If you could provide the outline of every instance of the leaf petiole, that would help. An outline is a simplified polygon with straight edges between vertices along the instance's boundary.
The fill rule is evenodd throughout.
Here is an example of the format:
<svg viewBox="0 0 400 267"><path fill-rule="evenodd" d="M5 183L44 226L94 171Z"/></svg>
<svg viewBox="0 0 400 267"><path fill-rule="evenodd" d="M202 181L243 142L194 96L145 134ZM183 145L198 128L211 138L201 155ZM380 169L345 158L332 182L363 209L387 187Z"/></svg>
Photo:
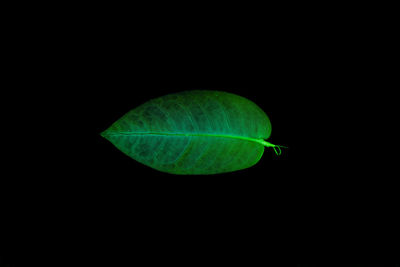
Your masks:
<svg viewBox="0 0 400 267"><path fill-rule="evenodd" d="M281 145L276 145L271 143L264 140L259 140L261 144L262 144L266 147L271 147L273 148L277 156L281 155L281 147L284 148L288 148L288 147Z"/></svg>

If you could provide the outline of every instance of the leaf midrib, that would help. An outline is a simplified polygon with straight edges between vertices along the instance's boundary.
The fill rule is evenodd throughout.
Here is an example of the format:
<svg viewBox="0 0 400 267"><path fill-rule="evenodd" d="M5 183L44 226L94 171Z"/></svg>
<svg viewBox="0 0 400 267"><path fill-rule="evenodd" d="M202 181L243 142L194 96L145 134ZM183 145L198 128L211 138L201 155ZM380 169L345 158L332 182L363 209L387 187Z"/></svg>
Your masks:
<svg viewBox="0 0 400 267"><path fill-rule="evenodd" d="M120 132L106 133L105 132L101 133L102 136L123 135L133 136L142 135L147 135L168 136L196 136L215 137L230 138L235 139L239 139L258 143L264 146L269 146L270 143L262 139L258 139L254 138L240 136L228 135L219 134L197 133L176 133L154 132Z"/></svg>

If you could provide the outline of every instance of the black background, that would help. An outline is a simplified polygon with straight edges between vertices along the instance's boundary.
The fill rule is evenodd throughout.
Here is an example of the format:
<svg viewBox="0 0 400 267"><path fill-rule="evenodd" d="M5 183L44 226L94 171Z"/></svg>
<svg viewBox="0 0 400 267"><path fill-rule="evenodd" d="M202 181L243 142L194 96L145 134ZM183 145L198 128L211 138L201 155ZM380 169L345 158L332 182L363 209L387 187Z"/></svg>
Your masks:
<svg viewBox="0 0 400 267"><path fill-rule="evenodd" d="M361 96L374 82L365 70L374 58L364 44L369 42L374 23L362 26L350 15L347 23L340 24L336 16L324 20L326 13L272 16L274 12L254 17L245 24L237 15L228 21L223 19L204 30L204 15L194 19L190 25L185 23L192 15L183 20L168 18L169 24L137 16L95 12L88 9L86 13L66 16L57 23L52 23L60 14L56 13L38 23L24 23L14 34L23 39L14 44L19 56L14 61L17 67L22 69L14 79L14 93L18 101L12 110L23 120L24 131L11 131L24 137L23 142L35 145L33 149L14 150L10 157L18 160L1 186L4 208L4 244L7 249L8 261L49 262L56 266L61 262L70 262L74 265L119 265L135 262L136 256L159 261L172 250L171 258L183 256L202 259L202 255L219 255L224 248L245 247L259 255L267 254L280 260L290 258L316 258L337 253L338 247L346 254L356 254L364 247L357 244L385 237L391 242L396 241L394 233L384 233L385 228L374 229L369 223L380 217L386 227L396 221L392 212L385 209L396 195L388 177L369 178L358 170L370 167L358 162L359 152L348 153L342 142L345 137L354 140L350 128L358 122ZM127 112L152 98L175 92L194 89L221 90L238 94L258 104L268 115L272 124L271 143L289 146L279 157L268 148L259 163L248 169L220 175L200 176L179 176L162 173L140 164L126 156L98 134ZM32 259L26 257L28 251L35 255ZM4 123L8 129L15 129L12 124ZM367 81L368 86L360 86L360 81ZM28 163L20 164L21 158L27 159ZM356 113L348 113L349 105ZM328 250L326 243L336 249ZM29 110L18 111L23 106Z"/></svg>

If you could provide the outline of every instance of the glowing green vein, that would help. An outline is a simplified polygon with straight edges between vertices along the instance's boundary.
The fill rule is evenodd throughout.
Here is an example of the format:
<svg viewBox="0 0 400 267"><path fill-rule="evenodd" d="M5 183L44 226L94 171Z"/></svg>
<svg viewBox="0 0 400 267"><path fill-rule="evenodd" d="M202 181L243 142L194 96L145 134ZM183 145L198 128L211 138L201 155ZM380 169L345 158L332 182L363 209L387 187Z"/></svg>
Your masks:
<svg viewBox="0 0 400 267"><path fill-rule="evenodd" d="M275 145L262 139L258 139L254 138L240 136L224 135L215 134L199 133L186 133L188 134L180 133L174 133L152 132L114 132L110 133L105 131L100 134L104 137L107 136L123 135L128 136L153 135L156 136L193 136L214 137L229 138L245 140L247 141L254 142L258 143L266 147L272 147L277 155L280 155L281 153L280 147L284 147L287 148L287 147L279 145ZM279 151L275 150L277 148Z"/></svg>

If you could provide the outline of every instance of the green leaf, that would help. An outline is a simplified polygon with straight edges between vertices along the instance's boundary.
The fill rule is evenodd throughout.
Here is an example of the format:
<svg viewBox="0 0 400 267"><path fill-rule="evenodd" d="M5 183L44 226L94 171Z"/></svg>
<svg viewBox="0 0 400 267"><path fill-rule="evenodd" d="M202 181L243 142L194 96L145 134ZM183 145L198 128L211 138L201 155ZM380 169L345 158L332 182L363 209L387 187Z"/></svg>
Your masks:
<svg viewBox="0 0 400 267"><path fill-rule="evenodd" d="M259 161L264 151L264 146L273 148L279 156L281 147L265 141L271 134L271 124L267 115L255 104L246 98L230 93L219 91L196 90L182 92L168 95L151 100L130 111L114 123L101 134L125 154L143 164L163 172L175 174L214 174L234 171L251 167Z"/></svg>

